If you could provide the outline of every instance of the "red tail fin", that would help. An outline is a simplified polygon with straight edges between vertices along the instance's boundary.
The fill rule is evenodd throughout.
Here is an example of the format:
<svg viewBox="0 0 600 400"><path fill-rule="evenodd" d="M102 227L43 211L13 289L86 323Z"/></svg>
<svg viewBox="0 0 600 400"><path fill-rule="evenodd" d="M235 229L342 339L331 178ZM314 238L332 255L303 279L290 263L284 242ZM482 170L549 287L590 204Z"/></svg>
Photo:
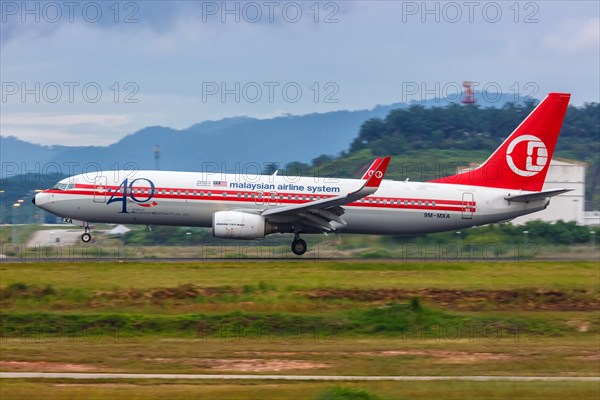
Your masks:
<svg viewBox="0 0 600 400"><path fill-rule="evenodd" d="M369 188L375 187L379 187L384 176L391 159L391 156L385 156L379 163L375 168L375 170L371 173L369 177L365 183L364 187Z"/></svg>
<svg viewBox="0 0 600 400"><path fill-rule="evenodd" d="M366 180L367 179L372 175L377 168L379 164L380 164L382 159L380 158L376 158L361 178L362 180Z"/></svg>
<svg viewBox="0 0 600 400"><path fill-rule="evenodd" d="M541 191L560 131L570 98L570 94L558 93L550 93L513 132L501 145L483 165L471 171L430 181L436 183L443 183L535 191Z"/></svg>

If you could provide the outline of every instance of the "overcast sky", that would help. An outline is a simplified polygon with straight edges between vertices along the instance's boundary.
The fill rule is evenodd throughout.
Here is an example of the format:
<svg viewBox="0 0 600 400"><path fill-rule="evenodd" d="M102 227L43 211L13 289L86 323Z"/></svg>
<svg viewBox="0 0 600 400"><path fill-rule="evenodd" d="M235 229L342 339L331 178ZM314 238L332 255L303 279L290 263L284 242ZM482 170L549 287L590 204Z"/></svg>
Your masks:
<svg viewBox="0 0 600 400"><path fill-rule="evenodd" d="M377 105L447 96L455 97L465 79L476 82L476 89L486 89L491 99L499 91L542 98L550 91L571 91L573 105L600 101L600 13L598 1L460 2L365 1L149 2L1 2L1 74L2 88L0 133L35 143L73 145L107 145L145 126L160 125L181 129L202 121L244 115L263 118L281 115L368 108Z"/></svg>

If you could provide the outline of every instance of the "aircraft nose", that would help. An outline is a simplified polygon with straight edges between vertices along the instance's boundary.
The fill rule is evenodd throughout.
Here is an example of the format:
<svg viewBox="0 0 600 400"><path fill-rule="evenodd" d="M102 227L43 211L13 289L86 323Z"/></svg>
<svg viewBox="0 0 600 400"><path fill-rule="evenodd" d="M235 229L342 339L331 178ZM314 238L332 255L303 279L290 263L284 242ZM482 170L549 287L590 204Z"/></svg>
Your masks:
<svg viewBox="0 0 600 400"><path fill-rule="evenodd" d="M47 193L41 192L35 194L32 199L32 202L35 206L45 210L52 205L53 201L52 200L52 196Z"/></svg>

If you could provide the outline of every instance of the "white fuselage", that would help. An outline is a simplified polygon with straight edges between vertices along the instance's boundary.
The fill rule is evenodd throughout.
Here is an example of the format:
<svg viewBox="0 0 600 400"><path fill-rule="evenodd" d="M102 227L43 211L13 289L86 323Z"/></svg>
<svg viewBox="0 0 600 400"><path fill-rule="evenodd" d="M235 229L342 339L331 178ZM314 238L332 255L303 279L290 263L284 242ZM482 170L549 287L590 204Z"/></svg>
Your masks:
<svg viewBox="0 0 600 400"><path fill-rule="evenodd" d="M360 187L364 181L348 179L300 177L160 171L113 171L91 178L81 174L62 181L69 185L63 189L50 189L36 195L36 206L68 219L93 222L159 225L211 227L214 212L236 210L255 212L269 208L299 204L346 194ZM375 193L355 202L344 205L346 226L339 226L339 231L351 233L380 234L417 234L453 230L507 220L544 209L548 203L547 199L528 202L509 202L503 197L521 193L514 190L461 185L384 180Z"/></svg>

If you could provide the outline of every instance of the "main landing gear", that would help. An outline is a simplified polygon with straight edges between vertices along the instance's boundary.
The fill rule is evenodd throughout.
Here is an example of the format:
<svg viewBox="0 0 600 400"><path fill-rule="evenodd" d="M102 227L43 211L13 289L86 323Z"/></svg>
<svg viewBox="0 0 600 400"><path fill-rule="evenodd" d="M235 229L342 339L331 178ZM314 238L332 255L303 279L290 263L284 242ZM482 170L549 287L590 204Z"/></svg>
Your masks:
<svg viewBox="0 0 600 400"><path fill-rule="evenodd" d="M296 233L294 240L291 245L291 249L293 253L299 256L303 255L307 250L307 244L304 240L300 239L299 235L300 234Z"/></svg>
<svg viewBox="0 0 600 400"><path fill-rule="evenodd" d="M81 239L84 243L87 243L91 241L92 237L90 233L90 231L89 222L85 222L84 225L84 234L82 234Z"/></svg>

